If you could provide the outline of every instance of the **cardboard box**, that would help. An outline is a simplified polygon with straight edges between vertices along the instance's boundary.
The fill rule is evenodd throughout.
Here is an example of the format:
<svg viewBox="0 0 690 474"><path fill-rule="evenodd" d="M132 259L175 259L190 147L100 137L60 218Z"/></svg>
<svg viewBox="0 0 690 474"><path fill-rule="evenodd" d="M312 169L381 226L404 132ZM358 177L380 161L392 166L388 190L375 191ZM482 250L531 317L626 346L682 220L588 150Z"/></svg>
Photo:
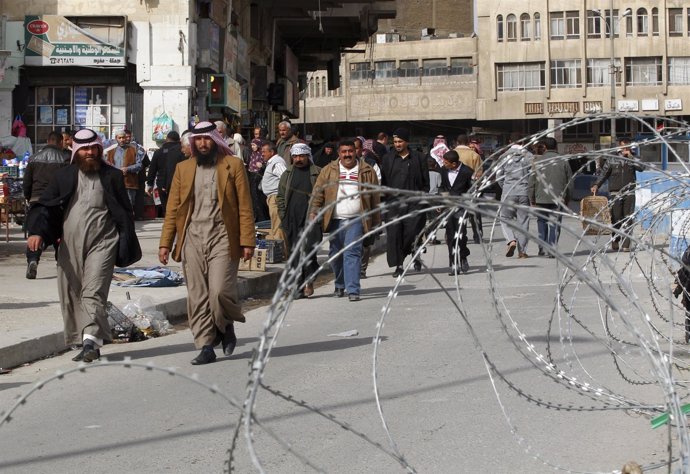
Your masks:
<svg viewBox="0 0 690 474"><path fill-rule="evenodd" d="M267 249L255 249L254 254L251 260L246 262L240 259L239 270L242 271L266 271Z"/></svg>

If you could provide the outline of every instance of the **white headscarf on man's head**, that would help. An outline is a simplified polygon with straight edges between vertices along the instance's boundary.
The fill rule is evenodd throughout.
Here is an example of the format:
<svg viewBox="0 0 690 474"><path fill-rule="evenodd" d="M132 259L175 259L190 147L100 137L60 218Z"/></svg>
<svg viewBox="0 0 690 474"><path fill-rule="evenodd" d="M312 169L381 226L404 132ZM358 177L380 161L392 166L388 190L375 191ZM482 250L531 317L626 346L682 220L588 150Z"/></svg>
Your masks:
<svg viewBox="0 0 690 474"><path fill-rule="evenodd" d="M307 144L297 142L291 146L290 151L290 156L301 155L308 155L310 163L313 163L313 159L311 149Z"/></svg>
<svg viewBox="0 0 690 474"><path fill-rule="evenodd" d="M72 148L71 163L74 162L77 152L80 148L89 147L95 145L99 147L102 161L106 162L103 150L103 144L96 132L90 129L81 129L75 133L72 142Z"/></svg>
<svg viewBox="0 0 690 474"><path fill-rule="evenodd" d="M195 142L195 137L207 136L213 139L217 146L217 152L219 156L233 155L233 153L221 136L215 124L207 121L203 121L195 125L191 130L189 141L193 156L197 156L197 150Z"/></svg>

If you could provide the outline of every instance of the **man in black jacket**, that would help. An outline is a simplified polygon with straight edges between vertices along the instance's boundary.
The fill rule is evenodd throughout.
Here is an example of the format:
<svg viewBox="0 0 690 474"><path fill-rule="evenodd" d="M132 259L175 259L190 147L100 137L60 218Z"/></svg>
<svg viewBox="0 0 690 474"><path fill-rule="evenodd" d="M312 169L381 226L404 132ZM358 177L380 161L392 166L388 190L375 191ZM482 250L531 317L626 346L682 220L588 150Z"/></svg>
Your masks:
<svg viewBox="0 0 690 474"><path fill-rule="evenodd" d="M28 249L33 251L61 240L58 262L58 290L64 324L64 337L67 345L83 345L83 350L72 360L90 362L100 357L99 347L112 338L105 307L107 300L114 266L127 266L141 259L141 250L135 231L131 204L126 191L122 171L107 164L103 159L103 147L95 131L84 129L74 134L72 164L59 170L37 203L31 209L27 217Z"/></svg>
<svg viewBox="0 0 690 474"><path fill-rule="evenodd" d="M446 227L446 241L448 249L450 271L448 275L455 275L459 272L457 262L459 262L459 268L464 274L469 270L468 257L470 253L467 243L467 227L466 222L469 216L462 208L455 211L449 216ZM443 157L443 167L441 171L441 191L452 196L459 196L468 192L472 185L473 170L462 163L456 150L449 150ZM459 251L459 258L455 258L456 245Z"/></svg>
<svg viewBox="0 0 690 474"><path fill-rule="evenodd" d="M381 167L382 185L403 190L429 192L429 180L428 165L423 155L408 148L408 143L411 135L407 129L400 128L395 130L393 137L394 148L383 157ZM423 229L425 222L425 215L421 213L417 215L408 216L399 222L386 226L387 244L387 262L390 267L395 267L393 277L399 277L403 271L402 267L405 257L411 254L413 245L417 236ZM397 196L387 195L385 200L393 205L388 209L387 219L392 220L416 210L417 206L405 203L395 203ZM417 259L413 264L416 271L421 270L421 262Z"/></svg>
<svg viewBox="0 0 690 474"><path fill-rule="evenodd" d="M168 196L174 174L175 168L179 162L186 158L181 149L180 136L178 132L171 131L167 134L165 143L159 149L154 152L148 172L146 183L147 194L156 183L159 194L164 215Z"/></svg>
<svg viewBox="0 0 690 474"><path fill-rule="evenodd" d="M57 171L68 164L65 160L62 145L63 139L61 134L56 131L51 131L48 136L47 141L47 145L40 151L30 157L25 173L23 181L23 188L24 196L31 205L38 201ZM33 252L27 248L26 252L27 262L26 279L35 279L37 275L37 268L42 252L40 248ZM57 253L57 243L55 249Z"/></svg>

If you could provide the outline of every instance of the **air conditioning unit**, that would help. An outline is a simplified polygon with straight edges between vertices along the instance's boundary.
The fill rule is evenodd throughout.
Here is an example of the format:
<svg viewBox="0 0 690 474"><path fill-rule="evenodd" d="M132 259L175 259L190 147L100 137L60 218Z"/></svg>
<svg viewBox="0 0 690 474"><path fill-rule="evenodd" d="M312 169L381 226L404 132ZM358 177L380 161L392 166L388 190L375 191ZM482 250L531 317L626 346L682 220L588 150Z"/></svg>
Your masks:
<svg viewBox="0 0 690 474"><path fill-rule="evenodd" d="M430 37L435 35L435 28L423 28L421 33L422 37Z"/></svg>

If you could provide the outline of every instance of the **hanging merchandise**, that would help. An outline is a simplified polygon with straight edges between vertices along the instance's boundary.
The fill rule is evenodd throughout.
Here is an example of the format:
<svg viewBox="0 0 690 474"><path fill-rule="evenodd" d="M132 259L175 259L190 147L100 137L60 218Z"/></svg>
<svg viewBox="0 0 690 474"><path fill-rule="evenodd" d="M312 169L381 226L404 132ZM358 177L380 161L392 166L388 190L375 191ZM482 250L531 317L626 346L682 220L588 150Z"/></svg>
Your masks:
<svg viewBox="0 0 690 474"><path fill-rule="evenodd" d="M20 115L17 115L14 120L12 126L11 131L11 135L15 137L27 137L27 130L26 126L22 120Z"/></svg>
<svg viewBox="0 0 690 474"><path fill-rule="evenodd" d="M152 121L152 139L155 141L164 141L168 133L173 130L173 120L166 112L162 112L161 114L155 117Z"/></svg>

